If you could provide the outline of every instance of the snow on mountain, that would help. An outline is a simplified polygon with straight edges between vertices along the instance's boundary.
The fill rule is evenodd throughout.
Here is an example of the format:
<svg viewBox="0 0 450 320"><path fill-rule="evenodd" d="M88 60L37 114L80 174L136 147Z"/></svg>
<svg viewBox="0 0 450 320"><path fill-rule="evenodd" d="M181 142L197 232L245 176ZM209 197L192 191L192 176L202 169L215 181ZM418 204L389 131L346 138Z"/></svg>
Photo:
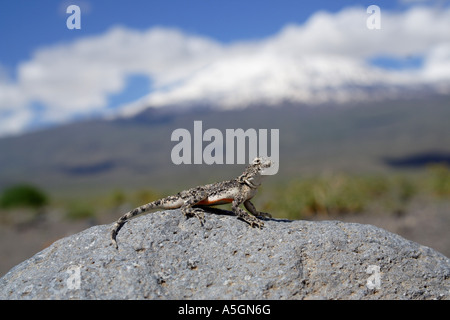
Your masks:
<svg viewBox="0 0 450 320"><path fill-rule="evenodd" d="M434 83L424 78L421 70L389 71L372 66L366 62L338 55L304 55L297 57L287 55L255 52L254 53L226 56L201 68L190 76L179 81L174 85L155 90L148 95L120 109L122 116L132 116L149 106L154 107L163 107L169 105L184 106L207 105L223 109L241 108L254 105L276 106L285 102L315 105L325 103L344 103L370 100L393 99L423 91L441 93L450 93L450 82L442 82Z"/></svg>
<svg viewBox="0 0 450 320"><path fill-rule="evenodd" d="M242 42L220 47L197 67L174 81L155 86L149 95L121 108L121 116L132 116L148 106L161 107L168 105L186 106L197 105L208 105L224 109L239 108L257 104L275 105L285 102L295 102L315 105L328 102L337 103L401 97L424 93L450 94L450 9L439 11L433 9L417 7L403 13L383 12L382 30L370 30L365 26L367 15L361 8L349 8L335 14L319 12L314 15L303 25L288 25L277 34L262 40ZM371 61L378 57L388 57L403 63L414 57L420 61L416 67L394 68L374 65Z"/></svg>

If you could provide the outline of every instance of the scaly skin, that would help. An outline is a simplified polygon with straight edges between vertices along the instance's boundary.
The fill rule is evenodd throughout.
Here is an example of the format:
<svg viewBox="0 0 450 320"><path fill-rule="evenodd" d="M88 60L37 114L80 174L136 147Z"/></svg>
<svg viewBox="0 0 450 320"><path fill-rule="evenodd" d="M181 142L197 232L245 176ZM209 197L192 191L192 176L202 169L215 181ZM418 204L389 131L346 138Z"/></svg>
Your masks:
<svg viewBox="0 0 450 320"><path fill-rule="evenodd" d="M196 216L202 225L204 221L204 211L200 208L193 206L209 206L218 205L226 203L232 203L232 210L237 217L248 223L253 227L262 228L264 224L261 220L255 217L272 217L267 213L257 211L250 200L254 197L261 182L262 177L261 172L272 165L271 161L263 158L257 157L253 161L245 170L241 175L234 179L192 188L178 193L178 194L160 199L141 206L130 211L117 220L111 232L111 240L116 249L118 248L116 238L119 231L124 224L130 219L145 212L155 209L175 209L180 208L183 214L187 217ZM239 207L242 203L249 212L248 212Z"/></svg>

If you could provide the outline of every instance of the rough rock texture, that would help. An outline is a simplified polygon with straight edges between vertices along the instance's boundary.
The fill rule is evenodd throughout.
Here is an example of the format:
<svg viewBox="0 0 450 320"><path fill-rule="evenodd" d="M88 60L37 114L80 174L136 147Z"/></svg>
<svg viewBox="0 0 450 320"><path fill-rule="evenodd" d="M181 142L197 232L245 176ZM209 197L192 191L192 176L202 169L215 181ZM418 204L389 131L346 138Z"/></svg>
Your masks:
<svg viewBox="0 0 450 320"><path fill-rule="evenodd" d="M59 240L44 250L10 270L0 281L0 299L288 299L450 299L450 260L438 252L373 226L332 221L319 222L276 220L266 220L264 230L252 228L235 217L226 214L206 213L206 224L202 228L196 218L187 219L177 210L149 214L128 222L118 235L119 251L111 245L109 235L112 225L95 226L75 235Z"/></svg>

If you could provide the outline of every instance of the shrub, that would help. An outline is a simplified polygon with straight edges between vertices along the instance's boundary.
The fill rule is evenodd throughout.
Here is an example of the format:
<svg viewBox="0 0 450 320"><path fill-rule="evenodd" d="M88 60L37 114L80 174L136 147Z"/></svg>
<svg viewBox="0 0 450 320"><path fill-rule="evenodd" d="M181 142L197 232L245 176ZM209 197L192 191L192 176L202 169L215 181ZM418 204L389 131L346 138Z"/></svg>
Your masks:
<svg viewBox="0 0 450 320"><path fill-rule="evenodd" d="M444 165L440 164L436 164L428 167L429 179L428 183L430 188L433 195L444 198L450 196L450 168Z"/></svg>
<svg viewBox="0 0 450 320"><path fill-rule="evenodd" d="M79 220L89 218L95 217L95 213L92 207L85 203L77 202L71 202L67 208L66 217L72 220Z"/></svg>
<svg viewBox="0 0 450 320"><path fill-rule="evenodd" d="M132 197L132 202L133 206L139 206L158 199L162 197L163 196L159 193L153 190L149 189L141 189L143 190L138 190Z"/></svg>
<svg viewBox="0 0 450 320"><path fill-rule="evenodd" d="M115 189L117 190L112 191L108 198L108 204L114 208L117 208L124 204L126 201L126 197L125 193L121 190Z"/></svg>
<svg viewBox="0 0 450 320"><path fill-rule="evenodd" d="M20 184L8 188L4 190L2 195L0 199L0 207L7 209L21 207L26 207L34 209L39 209L48 204L48 197L43 191L36 187L31 185L25 184Z"/></svg>
<svg viewBox="0 0 450 320"><path fill-rule="evenodd" d="M372 210L396 213L405 211L409 203L416 195L420 191L414 180L409 177L401 175L360 175L338 174L325 174L318 176L292 180L285 185L281 185L274 189L264 204L264 209L270 212L277 212L278 216L292 219L307 218L318 215L331 215L351 213L372 212ZM436 183L441 191L445 189L442 174Z"/></svg>

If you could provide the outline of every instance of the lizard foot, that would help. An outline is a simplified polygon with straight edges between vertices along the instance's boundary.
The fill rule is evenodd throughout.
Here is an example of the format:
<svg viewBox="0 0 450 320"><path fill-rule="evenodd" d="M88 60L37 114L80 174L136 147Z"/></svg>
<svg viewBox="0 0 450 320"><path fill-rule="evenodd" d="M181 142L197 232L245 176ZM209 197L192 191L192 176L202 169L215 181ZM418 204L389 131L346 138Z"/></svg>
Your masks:
<svg viewBox="0 0 450 320"><path fill-rule="evenodd" d="M203 226L205 221L204 212L205 211L199 208L188 208L182 213L187 217L193 217L195 216L199 220L201 225Z"/></svg>
<svg viewBox="0 0 450 320"><path fill-rule="evenodd" d="M260 229L262 229L264 226L264 222L257 218L253 216L249 215L245 215L245 216L240 217L241 219L250 224L251 227L256 227Z"/></svg>

